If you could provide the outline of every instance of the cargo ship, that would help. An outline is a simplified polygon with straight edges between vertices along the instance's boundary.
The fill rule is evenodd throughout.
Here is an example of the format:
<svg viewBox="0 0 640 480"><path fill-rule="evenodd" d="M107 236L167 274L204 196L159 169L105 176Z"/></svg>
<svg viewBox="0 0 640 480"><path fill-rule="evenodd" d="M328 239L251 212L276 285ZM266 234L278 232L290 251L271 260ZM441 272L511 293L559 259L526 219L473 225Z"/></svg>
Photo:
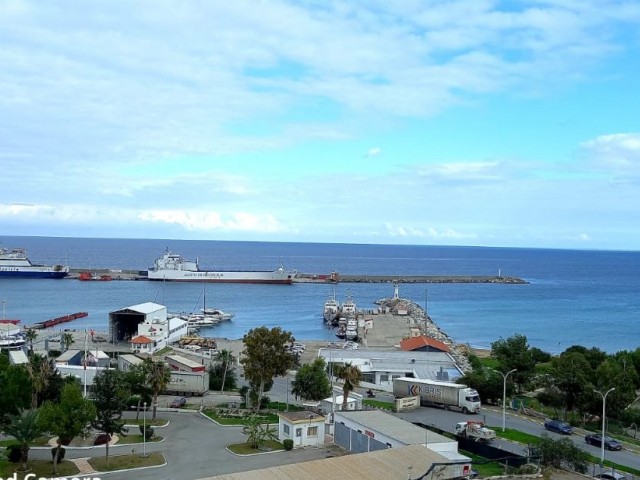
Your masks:
<svg viewBox="0 0 640 480"><path fill-rule="evenodd" d="M69 273L69 266L57 265L52 266L33 264L27 256L24 248L15 248L9 249L0 247L0 278L13 278L58 279L66 277Z"/></svg>
<svg viewBox="0 0 640 480"><path fill-rule="evenodd" d="M162 257L156 259L153 266L148 269L148 279L158 281L202 282L217 283L240 283L263 284L292 284L297 272L292 270L285 270L283 266L273 271L206 271L199 268L198 260L190 261L167 250Z"/></svg>

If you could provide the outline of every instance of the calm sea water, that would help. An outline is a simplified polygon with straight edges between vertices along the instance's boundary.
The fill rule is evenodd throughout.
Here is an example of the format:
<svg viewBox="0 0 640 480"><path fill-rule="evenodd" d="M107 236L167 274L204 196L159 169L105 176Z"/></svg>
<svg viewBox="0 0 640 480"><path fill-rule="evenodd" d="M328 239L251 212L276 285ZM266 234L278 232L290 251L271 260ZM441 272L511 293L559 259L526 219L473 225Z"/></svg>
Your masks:
<svg viewBox="0 0 640 480"><path fill-rule="evenodd" d="M307 273L325 273L397 275L515 275L531 283L525 285L463 284L400 284L400 295L426 306L432 319L455 340L486 348L494 341L518 333L526 335L531 345L555 354L574 344L598 347L608 352L637 349L640 345L640 252L586 251L496 248L290 243L16 237L0 238L4 247L26 247L32 261L45 264L64 263L74 268L103 268L145 270L166 248L192 259L198 257L201 267L224 270L249 270L274 269L281 265ZM392 284L339 284L335 286L314 284L276 285L211 285L138 281L86 282L71 280L0 280L0 300L4 300L6 317L21 319L25 325L76 311L89 311L89 317L66 327L106 329L109 312L150 300L166 305L170 311L195 311L202 307L202 294L206 291L207 305L237 314L233 321L201 332L209 336L239 338L251 328L262 325L283 327L300 339L334 339L333 334L323 326L321 314L323 304L334 288L340 301L351 293L360 308L373 308L375 300L393 295Z"/></svg>

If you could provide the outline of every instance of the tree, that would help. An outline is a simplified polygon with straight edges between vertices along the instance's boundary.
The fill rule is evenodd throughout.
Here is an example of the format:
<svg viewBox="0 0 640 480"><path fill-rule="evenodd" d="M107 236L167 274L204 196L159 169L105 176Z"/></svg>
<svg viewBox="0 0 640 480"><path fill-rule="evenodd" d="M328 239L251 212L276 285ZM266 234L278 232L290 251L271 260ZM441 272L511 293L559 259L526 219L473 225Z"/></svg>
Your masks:
<svg viewBox="0 0 640 480"><path fill-rule="evenodd" d="M584 451L569 439L565 438L558 440L554 440L546 434L543 434L533 453L540 458L541 464L547 466L552 466L557 468L568 465L576 471L580 473L586 473L589 459L589 453Z"/></svg>
<svg viewBox="0 0 640 480"><path fill-rule="evenodd" d="M316 358L313 363L303 365L297 372L295 378L291 384L291 392L298 398L302 398L306 400L321 400L331 396L331 386L326 373L326 365L323 358Z"/></svg>
<svg viewBox="0 0 640 480"><path fill-rule="evenodd" d="M115 370L104 370L97 374L94 380L93 394L96 411L96 417L92 420L91 424L93 428L108 435L110 440L114 434L124 434L126 431L122 417L122 412L126 407L126 401L129 393L126 387L126 383L123 372ZM105 442L107 464L109 457L109 442Z"/></svg>
<svg viewBox="0 0 640 480"><path fill-rule="evenodd" d="M334 368L334 372L337 378L344 380L343 389L343 400L342 409L345 410L347 409L349 393L355 389L359 384L361 373L360 369L350 363L342 365L338 365Z"/></svg>
<svg viewBox="0 0 640 480"><path fill-rule="evenodd" d="M250 330L243 338L245 347L243 351L244 357L241 361L244 367L245 376L253 385L257 386L258 399L258 408L260 408L260 401L265 390L265 385L273 381L273 377L286 375L287 371L294 366L294 358L286 347L294 341L292 334L277 327L270 329L263 326Z"/></svg>
<svg viewBox="0 0 640 480"><path fill-rule="evenodd" d="M137 396L136 416L136 420L139 420L140 407L143 401L150 405L152 404L152 390L147 381L147 370L145 364L141 364L133 365L125 374L125 381L131 394Z"/></svg>
<svg viewBox="0 0 640 480"><path fill-rule="evenodd" d="M157 412L158 397L162 391L164 391L171 379L171 373L169 367L162 361L155 361L148 357L144 360L143 364L146 374L146 385L150 388L153 398L153 404L152 419L155 420Z"/></svg>
<svg viewBox="0 0 640 480"><path fill-rule="evenodd" d="M30 447L28 446L42 434L42 430L38 423L38 410L24 410L18 414L10 417L9 424L4 427L4 433L8 435L13 436L20 445L22 467L22 471L26 471Z"/></svg>
<svg viewBox="0 0 640 480"><path fill-rule="evenodd" d="M277 440L277 432L268 424L263 424L261 419L253 414L248 420L242 431L248 437L247 442L252 448L257 450L266 440Z"/></svg>
<svg viewBox="0 0 640 480"><path fill-rule="evenodd" d="M561 355L552 359L552 370L551 387L557 388L564 397L564 403L565 407L568 411L573 410L575 406L580 405L581 407L585 404L581 401L585 399L585 394L589 394L593 388L590 379L592 376L591 366L582 353L572 351Z"/></svg>
<svg viewBox="0 0 640 480"><path fill-rule="evenodd" d="M51 361L39 354L35 354L30 357L29 362L26 366L27 372L31 381L32 389L32 403L31 408L34 409L38 408L40 394L45 391L49 384L50 378L56 371L52 361Z"/></svg>
<svg viewBox="0 0 640 480"><path fill-rule="evenodd" d="M7 356L0 354L0 431L2 431L4 425L10 421L10 416L18 414L21 410L29 408L31 404L31 383L26 369L19 365L11 365Z"/></svg>
<svg viewBox="0 0 640 480"><path fill-rule="evenodd" d="M96 416L96 409L93 403L89 400L83 398L80 388L77 384L69 383L63 387L59 403L48 401L41 407L38 419L41 429L48 432L57 437L55 454L53 460L53 473L57 475L57 466L62 446L67 444L75 437L86 431L89 424Z"/></svg>
<svg viewBox="0 0 640 480"><path fill-rule="evenodd" d="M520 391L522 386L529 382L535 368L535 356L539 355L537 351L532 351L528 344L527 337L520 334L516 334L506 339L501 338L491 344L491 350L492 354L499 362L501 371L507 372L513 369L517 370L512 376L517 391Z"/></svg>
<svg viewBox="0 0 640 480"><path fill-rule="evenodd" d="M33 356L33 344L34 340L36 340L38 336L38 335L35 329L30 328L32 329L27 329L26 332L25 337L29 344L29 356Z"/></svg>
<svg viewBox="0 0 640 480"><path fill-rule="evenodd" d="M72 344L75 343L74 337L72 333L68 332L67 332L63 334L61 341L64 351L65 351L69 350Z"/></svg>
<svg viewBox="0 0 640 480"><path fill-rule="evenodd" d="M235 358L230 350L223 349L217 353L216 357L216 361L220 363L223 368L223 375L220 391L221 395L224 391L225 384L227 375L230 365L232 365L235 359Z"/></svg>
<svg viewBox="0 0 640 480"><path fill-rule="evenodd" d="M235 361L235 358L232 354L230 359L226 359L225 357L216 357L216 361L208 367L209 375L209 390L217 390L222 393L225 390L234 390L237 386L237 377L233 365ZM229 351L223 350L220 353Z"/></svg>

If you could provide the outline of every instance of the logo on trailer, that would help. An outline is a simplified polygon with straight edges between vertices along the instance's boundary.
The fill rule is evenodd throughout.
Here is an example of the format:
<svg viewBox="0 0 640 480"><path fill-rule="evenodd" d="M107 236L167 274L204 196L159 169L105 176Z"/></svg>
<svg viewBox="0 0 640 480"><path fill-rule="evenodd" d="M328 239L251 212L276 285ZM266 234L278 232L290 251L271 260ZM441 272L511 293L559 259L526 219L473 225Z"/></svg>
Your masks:
<svg viewBox="0 0 640 480"><path fill-rule="evenodd" d="M409 396L414 396L425 395L434 398L438 399L442 397L442 389L438 387L434 386L425 385L410 384L408 387L408 392Z"/></svg>

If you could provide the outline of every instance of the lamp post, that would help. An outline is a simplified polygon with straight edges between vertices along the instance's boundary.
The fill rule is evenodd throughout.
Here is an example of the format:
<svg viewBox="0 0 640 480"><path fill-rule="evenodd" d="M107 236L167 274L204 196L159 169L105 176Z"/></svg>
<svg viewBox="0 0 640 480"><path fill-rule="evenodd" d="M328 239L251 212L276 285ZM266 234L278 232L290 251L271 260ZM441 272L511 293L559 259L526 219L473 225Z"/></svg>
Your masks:
<svg viewBox="0 0 640 480"><path fill-rule="evenodd" d="M428 289L425 288L425 309L424 307L425 316L428 316Z"/></svg>
<svg viewBox="0 0 640 480"><path fill-rule="evenodd" d="M501 371L493 370L503 376L503 395L502 418L502 431L504 432L506 428L506 387L507 377L512 373L516 372L518 369L513 369L505 374Z"/></svg>
<svg viewBox="0 0 640 480"><path fill-rule="evenodd" d="M607 392L603 394L600 390L594 390L594 392L599 394L603 399L602 422L601 450L601 460L600 465L602 469L604 465L605 449L605 436L606 414L606 399L609 393L615 390L615 387L611 387Z"/></svg>
<svg viewBox="0 0 640 480"><path fill-rule="evenodd" d="M146 459L146 408L147 404L145 401L143 404L143 452L142 457Z"/></svg>

